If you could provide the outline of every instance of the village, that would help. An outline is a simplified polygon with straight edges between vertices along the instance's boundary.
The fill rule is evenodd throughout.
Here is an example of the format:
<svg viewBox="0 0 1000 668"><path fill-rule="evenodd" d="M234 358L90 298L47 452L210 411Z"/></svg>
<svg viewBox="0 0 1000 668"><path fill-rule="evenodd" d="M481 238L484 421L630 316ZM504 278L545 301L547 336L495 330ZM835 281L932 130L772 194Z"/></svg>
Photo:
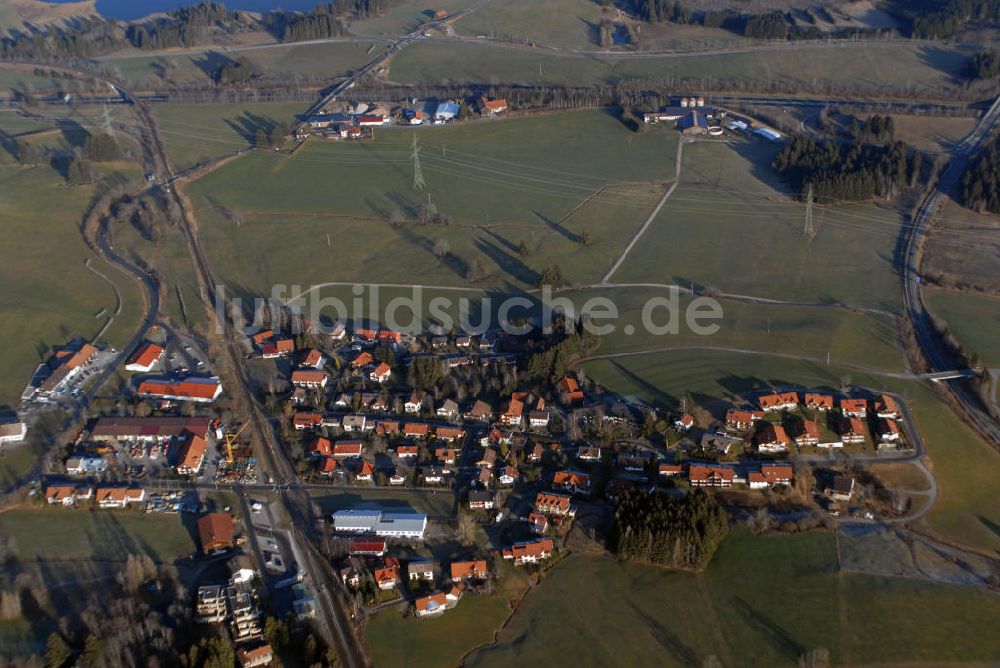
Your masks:
<svg viewBox="0 0 1000 668"><path fill-rule="evenodd" d="M857 462L909 458L919 438L898 397L857 388L764 391L744 396L713 413L690 404L671 414L619 398L572 369L557 378L531 378L526 373L541 356L568 341L555 335L517 336L500 332L412 335L392 330L336 327L322 332L307 325L296 334L273 325L242 342L252 382L305 489L316 498L355 499L334 504L323 520L335 556L332 565L362 614L404 604L418 618L443 615L466 596L489 595L511 568L542 569L556 557L574 524L596 533L606 530L616 500L630 489L647 494L683 495L697 488L711 489L736 514L770 509L776 519L847 515L863 520L906 513L905 503L885 499ZM244 666L269 665L271 650L262 637L259 598L269 589L285 590L285 609L302 621L315 615L317 590L302 574L304 560L272 501L271 480L259 479L245 427L226 405L226 390L206 365L198 345L158 329L124 359L122 397L113 414L97 415L65 450L62 473L47 475L39 488L38 500L51 507L195 514L203 559L227 561L230 580L197 586L196 615L205 624L227 624ZM56 355L24 394L26 404L56 400L78 381L105 372L110 352L79 341ZM427 493L456 500L452 515L432 515L415 509ZM247 489L254 497L247 505L208 499L205 490ZM411 496L412 503L385 503L365 495L381 489Z"/></svg>

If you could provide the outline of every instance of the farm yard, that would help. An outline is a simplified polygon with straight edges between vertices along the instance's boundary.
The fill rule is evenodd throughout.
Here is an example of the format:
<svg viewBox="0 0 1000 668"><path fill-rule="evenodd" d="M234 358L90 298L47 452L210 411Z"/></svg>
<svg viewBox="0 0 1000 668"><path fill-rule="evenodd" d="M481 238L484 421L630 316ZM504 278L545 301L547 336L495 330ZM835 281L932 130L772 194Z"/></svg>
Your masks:
<svg viewBox="0 0 1000 668"><path fill-rule="evenodd" d="M496 645L472 654L466 666L496 666L544 662L546 657L573 654L586 642L586 665L699 665L713 656L724 665L793 665L804 655L820 648L828 649L832 665L907 662L939 663L989 661L1000 649L991 635L989 621L1000 614L1000 599L981 589L883 577L839 573L833 534L823 532L759 537L738 531L729 536L704 574L665 571L649 566L575 555L553 568L542 586L529 593ZM935 610L936 624L924 625L926 610ZM748 577L748 573L768 573L764 578Z"/></svg>

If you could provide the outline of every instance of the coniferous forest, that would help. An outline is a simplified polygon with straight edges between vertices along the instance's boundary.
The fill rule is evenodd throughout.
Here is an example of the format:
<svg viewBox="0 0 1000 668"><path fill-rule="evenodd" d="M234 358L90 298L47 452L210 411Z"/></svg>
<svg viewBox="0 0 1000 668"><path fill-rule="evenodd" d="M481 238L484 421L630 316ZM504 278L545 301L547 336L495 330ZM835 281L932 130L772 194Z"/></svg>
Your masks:
<svg viewBox="0 0 1000 668"><path fill-rule="evenodd" d="M816 202L863 201L878 197L889 198L896 196L907 187L915 185L919 178L922 158L919 152L900 141L882 145L844 143L832 140L815 140L800 136L793 136L777 155L772 165L776 172L797 191L804 192L812 184Z"/></svg>
<svg viewBox="0 0 1000 668"><path fill-rule="evenodd" d="M700 489L677 499L665 494L652 494L631 490L623 495L616 506L612 545L619 556L635 561L655 563L678 568L701 569L707 566L718 547L728 534L729 526L726 512L710 494Z"/></svg>
<svg viewBox="0 0 1000 668"><path fill-rule="evenodd" d="M960 195L962 203L968 208L996 213L1000 213L1000 149L995 141L977 154L970 163L963 176Z"/></svg>

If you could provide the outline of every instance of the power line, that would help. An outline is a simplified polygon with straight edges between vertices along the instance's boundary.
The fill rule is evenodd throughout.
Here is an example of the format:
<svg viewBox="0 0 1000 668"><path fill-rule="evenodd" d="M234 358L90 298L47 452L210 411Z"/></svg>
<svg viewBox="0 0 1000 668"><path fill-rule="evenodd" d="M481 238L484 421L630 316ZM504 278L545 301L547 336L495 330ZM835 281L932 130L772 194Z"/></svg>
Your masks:
<svg viewBox="0 0 1000 668"><path fill-rule="evenodd" d="M813 218L813 187L812 183L809 183L806 200L805 224L803 233L804 237L811 239L816 235Z"/></svg>
<svg viewBox="0 0 1000 668"><path fill-rule="evenodd" d="M414 168L413 190L423 190L426 185L422 173L419 154L420 150L416 133L414 133L412 143L412 157Z"/></svg>

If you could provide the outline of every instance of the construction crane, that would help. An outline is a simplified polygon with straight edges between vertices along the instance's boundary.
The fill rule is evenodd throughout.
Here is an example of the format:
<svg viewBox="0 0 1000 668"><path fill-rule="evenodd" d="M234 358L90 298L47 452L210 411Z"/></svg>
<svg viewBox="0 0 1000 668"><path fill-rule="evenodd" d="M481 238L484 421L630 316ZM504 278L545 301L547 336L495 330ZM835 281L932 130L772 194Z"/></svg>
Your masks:
<svg viewBox="0 0 1000 668"><path fill-rule="evenodd" d="M249 425L249 421L247 421L234 433L229 433L224 436L224 445L226 452L226 456L227 464L232 465L234 460L233 451L237 439L244 429Z"/></svg>

